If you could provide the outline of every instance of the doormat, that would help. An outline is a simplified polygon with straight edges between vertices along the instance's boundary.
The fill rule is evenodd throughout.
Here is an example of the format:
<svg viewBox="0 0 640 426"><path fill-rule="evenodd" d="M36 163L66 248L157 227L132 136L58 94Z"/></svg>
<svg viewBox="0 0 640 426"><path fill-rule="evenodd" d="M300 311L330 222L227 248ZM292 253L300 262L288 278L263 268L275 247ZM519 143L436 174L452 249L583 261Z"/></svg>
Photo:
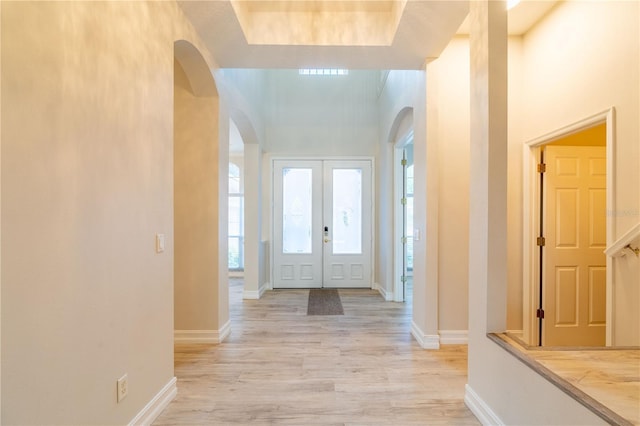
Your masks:
<svg viewBox="0 0 640 426"><path fill-rule="evenodd" d="M337 289L311 289L309 293L307 315L344 315L343 309L339 294Z"/></svg>

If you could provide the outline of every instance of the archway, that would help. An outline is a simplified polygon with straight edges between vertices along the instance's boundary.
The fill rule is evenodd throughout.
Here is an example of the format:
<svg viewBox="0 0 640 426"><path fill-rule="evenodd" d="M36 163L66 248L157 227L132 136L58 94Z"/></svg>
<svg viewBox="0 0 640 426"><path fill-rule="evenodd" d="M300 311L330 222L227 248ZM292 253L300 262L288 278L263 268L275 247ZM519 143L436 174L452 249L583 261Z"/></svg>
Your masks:
<svg viewBox="0 0 640 426"><path fill-rule="evenodd" d="M230 112L231 122L236 128L243 145L243 179L245 183L244 190L244 255L245 259L244 266L243 299L259 299L268 288L266 266L268 262L266 249L268 245L262 237L262 150L253 125L247 115L238 107L233 107L239 100L230 95L229 100L232 105Z"/></svg>
<svg viewBox="0 0 640 426"><path fill-rule="evenodd" d="M428 141L426 123L424 105L425 99L417 99L413 105L405 105L398 109L387 135L390 157L395 159L396 166L392 168L395 183L393 200L390 204L395 206L395 211L389 213L399 219L389 223L395 231L389 242L395 249L395 262L393 270L394 300L401 301L402 281L402 245L396 243L402 236L402 222L399 218L404 213L400 201L402 197L398 197L403 182L401 163L403 147L411 141L413 146L415 194L413 198L415 209L412 233L415 264L413 269L412 290L411 333L421 346L426 349L437 349L441 346L438 325L438 189L437 140L433 138Z"/></svg>
<svg viewBox="0 0 640 426"><path fill-rule="evenodd" d="M175 342L188 343L219 343L229 334L227 259L227 195L228 143L220 143L219 98L215 82L207 63L197 49L189 42L181 40L174 44L174 269L174 316Z"/></svg>

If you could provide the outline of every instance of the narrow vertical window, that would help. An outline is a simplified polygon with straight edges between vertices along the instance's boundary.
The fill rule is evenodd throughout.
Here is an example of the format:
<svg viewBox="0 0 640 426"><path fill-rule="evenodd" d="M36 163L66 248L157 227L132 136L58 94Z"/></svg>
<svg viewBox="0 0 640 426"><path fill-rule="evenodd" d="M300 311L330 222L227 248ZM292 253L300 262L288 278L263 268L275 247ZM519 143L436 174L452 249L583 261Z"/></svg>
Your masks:
<svg viewBox="0 0 640 426"><path fill-rule="evenodd" d="M241 175L239 166L233 163L229 163L229 195L228 202L229 206L228 217L228 269L238 271L244 269L244 199L242 188Z"/></svg>

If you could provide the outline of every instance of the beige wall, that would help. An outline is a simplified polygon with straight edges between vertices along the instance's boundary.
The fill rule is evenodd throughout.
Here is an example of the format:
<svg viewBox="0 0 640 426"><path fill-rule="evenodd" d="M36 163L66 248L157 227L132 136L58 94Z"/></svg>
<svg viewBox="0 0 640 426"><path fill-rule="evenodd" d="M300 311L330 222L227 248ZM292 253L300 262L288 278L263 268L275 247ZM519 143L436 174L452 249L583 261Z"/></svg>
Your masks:
<svg viewBox="0 0 640 426"><path fill-rule="evenodd" d="M507 330L522 330L523 229L522 160L523 143L527 141L615 106L617 113L617 136L616 179L619 183L617 190L616 233L618 237L640 220L638 213L638 120L638 98L632 95L638 92L638 32L636 28L628 35L612 28L599 28L596 34L589 35L591 24L598 16L609 16L608 22L615 22L632 27L637 19L636 4L615 2L608 6L601 2L563 4L525 37L509 37L509 86L508 213L508 257ZM428 96L437 96L437 130L440 165L439 202L439 328L443 330L466 329L466 304L467 270L458 266L467 263L468 197L457 194L468 194L468 169L469 135L465 131L469 126L468 101L469 64L468 39L460 37L453 39L438 59L429 65L436 82ZM632 301L640 300L638 280L638 264L631 256L615 260L617 293L614 308L616 312L616 344L638 344L638 308ZM565 28L567 22L584 32L581 37L566 37L562 45L563 53L559 55L554 47L561 38L558 27ZM606 59L607 65L602 65L597 57ZM605 75L606 71L616 75L612 78ZM588 65L580 62L586 60L594 63ZM621 59L628 65L619 67ZM579 71L596 69L594 73Z"/></svg>
<svg viewBox="0 0 640 426"><path fill-rule="evenodd" d="M468 264L469 235L469 125L469 89L469 37L456 37L448 45L438 59L429 64L429 81L428 102L434 105L433 119L427 124L437 142L439 155L439 186L438 285L439 309L438 322L440 330L466 330L468 326L468 269L460 266ZM521 92L521 39L513 36L509 41L509 105L510 109L508 187L509 206L508 217L508 251L509 255L507 329L522 330L522 210L521 203L522 183L521 176L522 164L521 121L517 109L522 105Z"/></svg>
<svg viewBox="0 0 640 426"><path fill-rule="evenodd" d="M438 262L439 330L468 330L468 265L469 187L469 48L467 38L454 38L445 49L438 59L429 65L429 83L432 90L428 92L428 99L435 97L437 106L437 122L431 121L427 126L435 128L434 137L437 138L439 157L439 205Z"/></svg>
<svg viewBox="0 0 640 426"><path fill-rule="evenodd" d="M431 69L427 66L424 71L391 71L379 100L380 142L380 173L378 177L382 191L388 191L379 197L379 242L377 279L380 285L388 291L393 291L394 214L393 207L393 181L394 177L393 156L394 144L402 135L402 119L408 112L413 115L412 127L413 133L414 175L414 229L418 229L421 235L420 240L414 240L413 303L411 332L423 347L434 349L439 346L438 325L438 168L437 140L433 139L431 131L437 112L430 109L428 93Z"/></svg>
<svg viewBox="0 0 640 426"><path fill-rule="evenodd" d="M173 378L173 75L174 39L198 39L173 2L2 2L2 334L2 424L126 424ZM116 404L116 379L128 372L129 394L123 402ZM165 233L167 240L165 253L155 253L155 233Z"/></svg>
<svg viewBox="0 0 640 426"><path fill-rule="evenodd" d="M640 222L640 105L638 76L640 72L640 40L638 10L640 2L613 1L582 2L572 1L559 4L550 15L524 37L524 60L525 102L523 110L524 122L524 140L530 140L614 107L616 111L615 128L615 205L609 217L614 221L615 232L614 241ZM613 260L614 274L614 331L613 340L615 345L640 345L640 263L637 257L626 256Z"/></svg>
<svg viewBox="0 0 640 426"><path fill-rule="evenodd" d="M522 143L603 111L613 106L617 109L616 130L617 137L616 176L619 183L615 196L619 213L616 218L616 235L621 235L637 220L639 152L638 118L640 111L638 104L639 18L639 2L570 2L561 2L523 41L523 68ZM485 414L485 423L504 424L599 424L603 421L486 338L485 333L492 328L484 323L492 316L492 300L482 301L482 296L493 290L491 283L472 289L478 302L470 312L470 323L474 331L470 334L469 353L469 385L466 399L484 403L475 411ZM631 328L638 324L637 293L639 279L638 260L631 257L613 263L616 270L616 290L624 289L629 304L636 307L624 313L627 330L616 329L616 343L637 344ZM621 301L616 299L616 307L620 313ZM621 215L623 211L631 214Z"/></svg>
<svg viewBox="0 0 640 426"><path fill-rule="evenodd" d="M200 97L194 94L182 66L176 60L175 64L174 113L174 215L175 253L174 276L175 318L174 329L179 330L218 330L222 325L217 320L218 289L216 285L218 273L219 208L217 194L219 177L217 160L218 154L217 134L218 124L218 97ZM212 77L210 83L214 84Z"/></svg>
<svg viewBox="0 0 640 426"><path fill-rule="evenodd" d="M506 330L519 331L523 329L523 209L522 187L523 177L522 134L523 118L521 113L523 105L526 101L523 96L523 57L522 38L514 36L508 38L508 125L507 210L507 317Z"/></svg>

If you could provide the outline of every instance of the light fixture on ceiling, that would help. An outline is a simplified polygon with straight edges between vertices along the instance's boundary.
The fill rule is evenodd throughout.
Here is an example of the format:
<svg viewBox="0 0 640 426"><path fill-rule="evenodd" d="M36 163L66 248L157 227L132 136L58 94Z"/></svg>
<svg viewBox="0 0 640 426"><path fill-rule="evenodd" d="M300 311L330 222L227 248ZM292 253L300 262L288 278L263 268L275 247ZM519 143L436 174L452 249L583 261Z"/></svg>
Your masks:
<svg viewBox="0 0 640 426"><path fill-rule="evenodd" d="M507 0L507 10L510 10L519 4L521 0Z"/></svg>

